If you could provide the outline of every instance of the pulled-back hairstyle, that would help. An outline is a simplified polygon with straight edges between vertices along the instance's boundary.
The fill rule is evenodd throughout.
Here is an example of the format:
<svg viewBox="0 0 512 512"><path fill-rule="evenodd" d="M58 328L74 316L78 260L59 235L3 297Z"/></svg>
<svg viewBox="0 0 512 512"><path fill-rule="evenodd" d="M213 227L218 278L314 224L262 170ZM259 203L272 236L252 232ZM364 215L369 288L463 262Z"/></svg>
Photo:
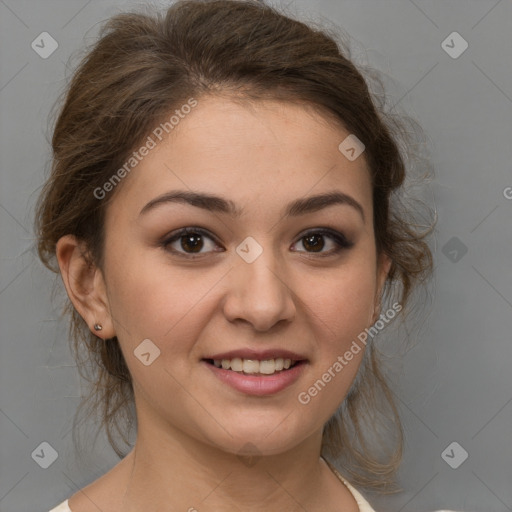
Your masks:
<svg viewBox="0 0 512 512"><path fill-rule="evenodd" d="M314 109L357 136L365 145L364 157L372 180L376 251L386 253L393 261L382 298L395 298L403 307L403 315L412 290L432 272L432 256L424 237L431 232L433 223L422 228L396 198L404 185L407 162L412 162L413 146L408 143L409 131L403 117L385 111L383 98L371 93L365 79L349 58L349 49L326 29L314 28L261 3L225 0L208 1L178 0L166 11L117 14L103 26L100 37L81 62L65 92L52 135L53 156L51 173L39 197L36 215L39 257L50 270L59 271L55 261L56 242L64 235L73 234L85 243L91 263L102 269L105 210L123 183L104 200L93 192L104 186L154 128L188 100L214 94L247 101L270 99L292 102ZM341 472L359 486L389 491L402 456L403 435L398 413L373 344L369 342L358 376L341 407L324 426L322 455L341 462ZM79 372L92 383L91 392L79 410L87 403L90 414L98 413L111 445L120 458L125 455L115 438L129 446L127 427L134 420L132 380L116 337L105 341L93 335L69 300L65 311L71 315L71 334ZM372 444L371 431L379 435L378 417L374 414L385 402L394 435L387 454L383 455L382 442Z"/></svg>

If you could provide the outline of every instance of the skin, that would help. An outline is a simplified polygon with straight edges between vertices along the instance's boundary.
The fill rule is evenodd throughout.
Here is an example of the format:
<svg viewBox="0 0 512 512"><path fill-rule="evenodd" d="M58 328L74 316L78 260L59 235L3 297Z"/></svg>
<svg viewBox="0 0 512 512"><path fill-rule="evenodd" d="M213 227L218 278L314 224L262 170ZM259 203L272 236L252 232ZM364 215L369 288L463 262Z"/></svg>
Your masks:
<svg viewBox="0 0 512 512"><path fill-rule="evenodd" d="M377 255L374 238L371 182L364 155L350 162L337 148L349 132L326 117L303 106L267 100L251 104L218 97L201 97L192 112L138 164L117 188L107 209L104 269L88 267L81 254L81 243L69 235L59 239L57 256L68 295L92 331L94 323L102 324L101 338L118 337L134 383L138 428L135 449L108 473L71 497L69 504L73 512L98 510L123 511L166 510L230 511L358 511L354 498L320 458L322 428L348 393L363 357L363 349L306 406L298 402L297 394L308 389L349 347L358 334L379 318L379 300L390 265L388 257ZM200 360L207 355L240 348L277 348L287 349L306 355L308 362L299 380L281 392L265 397L249 396L223 384ZM223 196L245 210L239 218L181 203L161 204L141 215L142 208L154 198L176 189L193 190ZM282 218L285 205L298 198L335 190L348 194L362 206L364 217L350 204L338 204L298 217ZM212 235L204 238L199 258L191 261L172 252L171 248L185 256L192 246L176 241L166 247L159 242L177 229L199 225ZM334 255L335 241L327 235L313 242L313 248L325 244L318 254L304 243L304 233L326 226L344 234L354 245ZM132 353L143 339L150 339L162 353L147 367ZM252 264L243 260L234 250L249 235L264 249ZM247 441L256 447L258 457L252 465L240 456Z"/></svg>

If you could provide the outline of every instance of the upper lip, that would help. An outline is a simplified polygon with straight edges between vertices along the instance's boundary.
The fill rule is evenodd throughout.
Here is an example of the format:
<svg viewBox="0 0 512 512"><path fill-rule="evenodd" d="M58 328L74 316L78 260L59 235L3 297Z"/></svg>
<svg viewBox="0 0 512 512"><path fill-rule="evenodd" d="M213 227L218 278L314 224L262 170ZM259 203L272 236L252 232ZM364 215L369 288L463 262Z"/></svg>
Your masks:
<svg viewBox="0 0 512 512"><path fill-rule="evenodd" d="M264 360L280 358L296 361L306 360L307 358L300 354L290 351L276 348L276 349L257 350L253 349L240 349L216 354L205 357L204 359L212 359L216 360L240 358L241 359Z"/></svg>

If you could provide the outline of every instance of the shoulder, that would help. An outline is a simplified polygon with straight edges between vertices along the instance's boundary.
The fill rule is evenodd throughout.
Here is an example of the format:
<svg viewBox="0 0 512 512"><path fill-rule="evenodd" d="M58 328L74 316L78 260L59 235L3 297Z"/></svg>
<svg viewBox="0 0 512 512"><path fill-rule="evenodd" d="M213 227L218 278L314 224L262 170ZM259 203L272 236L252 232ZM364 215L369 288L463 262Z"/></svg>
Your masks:
<svg viewBox="0 0 512 512"><path fill-rule="evenodd" d="M341 480L351 493L356 501L359 508L359 512L377 512L362 495L359 491L348 482L330 462L324 459L337 477ZM431 511L434 512L458 512L453 510L443 509L444 510Z"/></svg>
<svg viewBox="0 0 512 512"><path fill-rule="evenodd" d="M359 508L359 512L376 512L368 502L348 481L344 479L340 473L336 471L338 478L342 481L352 494L357 503Z"/></svg>
<svg viewBox="0 0 512 512"><path fill-rule="evenodd" d="M322 458L327 465L335 475L345 486L350 492L354 498L358 506L359 512L376 512L358 490L353 487L341 474L336 468L333 464L323 457Z"/></svg>
<svg viewBox="0 0 512 512"><path fill-rule="evenodd" d="M49 512L71 512L68 504L68 500L65 500L65 501L61 503L56 507L50 510Z"/></svg>
<svg viewBox="0 0 512 512"><path fill-rule="evenodd" d="M351 492L356 500L359 507L359 512L377 512L353 486L340 475L339 477ZM437 510L431 512L459 512L454 510L442 509L444 510Z"/></svg>

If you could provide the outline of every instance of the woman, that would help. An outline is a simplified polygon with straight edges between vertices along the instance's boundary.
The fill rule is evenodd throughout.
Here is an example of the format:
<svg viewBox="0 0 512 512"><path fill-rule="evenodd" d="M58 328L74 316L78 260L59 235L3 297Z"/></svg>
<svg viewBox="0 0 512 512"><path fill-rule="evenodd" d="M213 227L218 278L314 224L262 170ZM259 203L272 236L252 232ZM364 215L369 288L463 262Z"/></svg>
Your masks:
<svg viewBox="0 0 512 512"><path fill-rule="evenodd" d="M40 258L61 275L68 295L76 349L83 342L97 375L90 402L98 409L112 445L122 459L114 468L52 510L61 512L174 510L329 511L373 511L356 487L390 491L401 454L401 427L371 339L406 310L411 290L431 272L432 258L424 236L391 199L404 183L406 170L399 140L401 126L380 112L361 74L331 37L255 1L181 1L162 14L124 14L112 18L72 79L53 134L54 167L41 195L37 216ZM380 435L377 412L385 402L395 426L394 441L384 445L372 435ZM118 447L116 436L126 441L131 422L136 419L136 442L127 455Z"/></svg>

